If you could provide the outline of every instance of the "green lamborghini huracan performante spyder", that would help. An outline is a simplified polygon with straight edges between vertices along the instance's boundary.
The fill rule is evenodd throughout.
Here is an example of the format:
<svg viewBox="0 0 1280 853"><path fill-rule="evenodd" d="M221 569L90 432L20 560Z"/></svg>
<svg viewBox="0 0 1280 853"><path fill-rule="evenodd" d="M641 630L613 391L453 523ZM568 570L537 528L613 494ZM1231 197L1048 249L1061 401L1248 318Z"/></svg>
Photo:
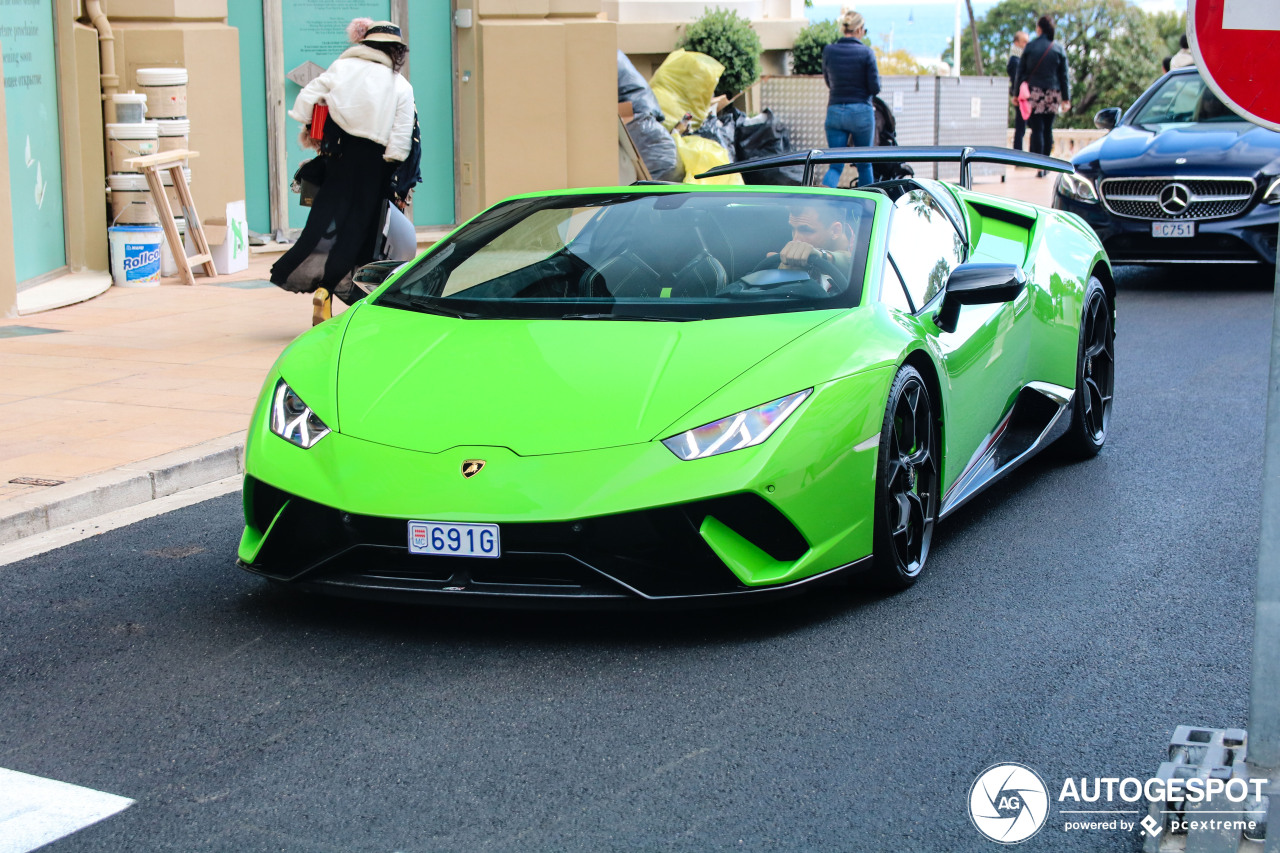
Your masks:
<svg viewBox="0 0 1280 853"><path fill-rule="evenodd" d="M357 278L387 278L356 306L302 336L283 352L267 378L248 433L240 566L272 580L319 592L452 603L568 606L727 602L795 592L841 578L895 589L913 584L925 566L936 522L1036 451L1055 441L1077 456L1096 455L1106 438L1113 392L1114 287L1107 257L1090 228L1074 215L969 190L970 162L988 161L1070 171L1062 161L1000 149L926 148L818 150L721 167L718 173L803 163L808 179L820 165L880 159L960 162L961 186L908 177L859 189L652 184L536 193L508 199L479 214L415 261L395 271L366 266Z"/></svg>

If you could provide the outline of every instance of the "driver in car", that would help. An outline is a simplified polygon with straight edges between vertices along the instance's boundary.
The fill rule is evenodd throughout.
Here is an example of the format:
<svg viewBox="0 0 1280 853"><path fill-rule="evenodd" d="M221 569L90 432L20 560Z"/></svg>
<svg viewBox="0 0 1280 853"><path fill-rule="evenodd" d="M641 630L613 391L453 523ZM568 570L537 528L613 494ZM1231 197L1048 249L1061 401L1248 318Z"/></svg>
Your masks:
<svg viewBox="0 0 1280 853"><path fill-rule="evenodd" d="M853 228L842 215L838 205L829 203L815 203L810 205L793 206L789 210L789 223L792 230L792 239L783 246L780 252L768 254L779 259L779 269L809 269L817 260L848 277L852 269Z"/></svg>

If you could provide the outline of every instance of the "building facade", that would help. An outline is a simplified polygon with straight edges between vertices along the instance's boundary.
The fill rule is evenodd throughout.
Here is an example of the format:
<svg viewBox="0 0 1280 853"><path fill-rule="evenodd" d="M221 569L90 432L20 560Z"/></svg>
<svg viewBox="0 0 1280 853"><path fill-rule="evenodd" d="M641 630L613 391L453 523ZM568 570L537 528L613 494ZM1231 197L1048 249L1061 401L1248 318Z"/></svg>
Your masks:
<svg viewBox="0 0 1280 853"><path fill-rule="evenodd" d="M189 147L200 154L191 164L191 190L202 218L220 215L228 202L244 199L251 230L282 236L302 226L306 213L288 187L295 169L306 156L297 143L298 125L284 115L304 82L335 59L347 45L344 27L355 16L392 20L401 26L411 47L406 73L415 90L423 147L423 183L416 192L411 216L418 227L452 226L509 194L550 188L611 184L617 182L616 50L624 49L648 75L705 5L681 0L13 0L0 6L0 39L5 83L0 98L0 159L9 166L0 177L0 317L17 314L21 294L55 277L108 268L105 124L114 120L114 106L102 93L139 91L138 68L181 67L188 71ZM803 23L803 0L731 0L762 32L767 70L773 71Z"/></svg>

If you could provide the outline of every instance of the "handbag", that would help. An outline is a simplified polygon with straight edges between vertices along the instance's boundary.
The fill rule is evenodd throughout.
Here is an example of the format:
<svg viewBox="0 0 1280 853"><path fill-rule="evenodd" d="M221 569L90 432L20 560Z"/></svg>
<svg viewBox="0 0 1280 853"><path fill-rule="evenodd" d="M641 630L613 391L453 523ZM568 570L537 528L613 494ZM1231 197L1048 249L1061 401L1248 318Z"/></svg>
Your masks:
<svg viewBox="0 0 1280 853"><path fill-rule="evenodd" d="M300 206L311 207L320 186L324 183L326 172L326 160L322 155L302 162L296 171L291 184L292 191L300 194Z"/></svg>
<svg viewBox="0 0 1280 853"><path fill-rule="evenodd" d="M310 126L310 134L311 138L318 141L323 139L324 135L324 129L329 113L329 107L325 104L316 104L313 108L312 118Z"/></svg>

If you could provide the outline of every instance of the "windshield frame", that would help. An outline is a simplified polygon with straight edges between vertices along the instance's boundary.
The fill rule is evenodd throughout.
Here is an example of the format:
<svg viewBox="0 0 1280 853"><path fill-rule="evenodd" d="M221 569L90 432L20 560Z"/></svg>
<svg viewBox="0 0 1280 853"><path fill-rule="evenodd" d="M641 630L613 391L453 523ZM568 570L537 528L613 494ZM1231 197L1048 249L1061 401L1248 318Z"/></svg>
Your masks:
<svg viewBox="0 0 1280 853"><path fill-rule="evenodd" d="M672 186L619 187L530 194L502 201L468 221L399 273L372 296L373 305L465 319L657 320L684 321L814 310L842 310L860 305L864 297L869 253L881 207L878 194L818 188L676 185ZM756 203L786 204L794 200L825 200L858 207L862 222L855 235L848 284L839 292L824 298L727 298L723 294L717 297L664 299L592 298L523 298L506 300L412 293L408 290L439 269L449 275L494 240L540 211L622 204L656 196L686 195L690 200L715 194L729 204L738 196Z"/></svg>

